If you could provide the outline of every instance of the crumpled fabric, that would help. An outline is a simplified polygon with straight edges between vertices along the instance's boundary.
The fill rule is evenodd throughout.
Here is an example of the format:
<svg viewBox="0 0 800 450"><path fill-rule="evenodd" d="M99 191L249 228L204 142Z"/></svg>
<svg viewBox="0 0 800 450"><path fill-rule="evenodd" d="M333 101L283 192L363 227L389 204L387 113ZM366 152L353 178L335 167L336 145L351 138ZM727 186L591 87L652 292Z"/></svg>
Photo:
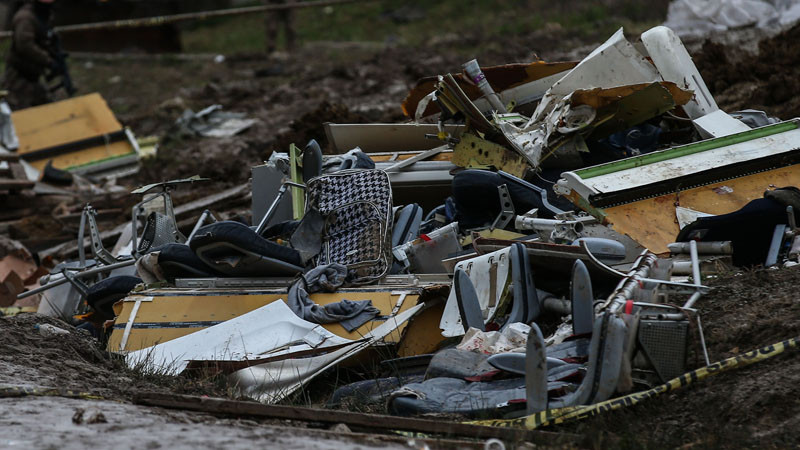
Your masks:
<svg viewBox="0 0 800 450"><path fill-rule="evenodd" d="M371 300L346 300L322 306L315 303L310 299L310 294L318 292L334 292L343 285L347 274L347 266L335 263L319 266L307 272L289 288L287 303L292 311L299 317L310 322L322 324L329 323L339 323L349 332L351 332L378 315L380 311L372 305Z"/></svg>
<svg viewBox="0 0 800 450"><path fill-rule="evenodd" d="M144 283L153 283L161 281L166 281L166 278L158 263L159 251L155 251L144 255L137 260L135 264L138 275L142 279Z"/></svg>
<svg viewBox="0 0 800 450"><path fill-rule="evenodd" d="M465 334L460 344L457 345L456 349L476 352L486 354L494 354L510 352L525 352L528 334L531 327L523 323L513 323L502 331L491 331L487 332L481 331L475 328L470 328Z"/></svg>
<svg viewBox="0 0 800 450"><path fill-rule="evenodd" d="M342 155L338 155L327 158L323 165L323 172L328 173L342 170L355 169L373 169L376 167L374 161L358 147L353 149Z"/></svg>

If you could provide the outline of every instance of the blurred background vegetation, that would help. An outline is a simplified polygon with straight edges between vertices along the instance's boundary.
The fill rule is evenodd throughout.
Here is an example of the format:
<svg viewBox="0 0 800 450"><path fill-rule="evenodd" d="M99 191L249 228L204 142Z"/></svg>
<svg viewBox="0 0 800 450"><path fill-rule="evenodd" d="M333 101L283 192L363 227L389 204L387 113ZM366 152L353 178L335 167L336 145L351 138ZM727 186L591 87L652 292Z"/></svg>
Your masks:
<svg viewBox="0 0 800 450"><path fill-rule="evenodd" d="M415 46L433 43L441 36L451 36L454 41L460 34L481 35L487 40L501 40L528 34L546 27L556 27L568 29L582 40L596 36L607 36L621 26L634 35L664 21L668 0L608 0L594 1L564 0L560 1L540 0L445 0L434 2L423 0L380 0L341 5L331 7L299 9L295 12L293 24L299 43L318 41L353 41ZM259 14L225 17L181 24L184 52L215 53L261 52L265 47L264 16ZM262 4L256 1L237 6Z"/></svg>

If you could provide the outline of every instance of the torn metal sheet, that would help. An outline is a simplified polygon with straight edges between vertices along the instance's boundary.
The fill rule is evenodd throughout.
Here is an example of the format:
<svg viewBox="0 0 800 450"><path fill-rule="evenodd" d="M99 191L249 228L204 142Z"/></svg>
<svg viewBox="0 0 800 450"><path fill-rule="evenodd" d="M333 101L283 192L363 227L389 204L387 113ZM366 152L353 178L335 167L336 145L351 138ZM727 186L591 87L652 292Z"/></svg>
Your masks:
<svg viewBox="0 0 800 450"><path fill-rule="evenodd" d="M458 238L458 223L454 222L443 227L437 229L425 235L391 249L395 258L403 267L407 267L410 273L448 273L446 267L442 264L442 260L446 259L448 255L460 251L461 247Z"/></svg>
<svg viewBox="0 0 800 450"><path fill-rule="evenodd" d="M733 134L750 130L752 128L721 110L717 110L692 121L702 138L710 138L727 136Z"/></svg>
<svg viewBox="0 0 800 450"><path fill-rule="evenodd" d="M249 128L257 122L257 120L246 118L245 113L238 113L222 111L222 105L212 105L196 113L188 109L177 119L175 124L178 129L188 134L193 134L205 137L229 137L240 133Z"/></svg>
<svg viewBox="0 0 800 450"><path fill-rule="evenodd" d="M669 28L662 26L657 26L641 34L641 40L649 55L664 80L676 83L682 88L694 91L694 97L684 108L689 118L695 119L718 110L718 106L693 62L691 57L678 36Z"/></svg>
<svg viewBox="0 0 800 450"><path fill-rule="evenodd" d="M578 89L552 105L552 108L542 121L531 121L522 126L507 122L501 122L497 125L513 148L525 157L530 167L543 167L567 169L582 166L580 153L589 151L585 143L584 137L601 138L641 123L685 103L691 99L691 93L681 89L673 83L653 82L602 88Z"/></svg>
<svg viewBox="0 0 800 450"><path fill-rule="evenodd" d="M590 106L596 110L599 123L591 127L589 135L593 138L601 138L618 131L625 130L632 127L672 109L676 106L685 105L692 97L692 92L682 89L672 82L661 82L659 83L646 83L606 88L580 89L573 92L570 96L570 104L573 108L577 105L585 105Z"/></svg>
<svg viewBox="0 0 800 450"><path fill-rule="evenodd" d="M541 61L531 63L481 67L487 80L499 95L503 103L507 104L513 101L518 105L526 104L538 100L549 87L569 70L576 66L577 62L563 62L549 63ZM403 112L408 117L414 117L416 111L421 100L436 89L438 77L432 76L420 79L402 103ZM481 91L465 77L461 73L453 76L469 98L484 112L488 107L488 102L481 99ZM438 113L438 108L434 105L429 105L422 111L422 117Z"/></svg>
<svg viewBox="0 0 800 450"><path fill-rule="evenodd" d="M564 97L576 90L591 87L607 88L619 86L661 81L661 77L655 67L626 40L621 28L603 44L598 47L551 87L543 97L532 117L531 122L542 121Z"/></svg>
<svg viewBox="0 0 800 450"><path fill-rule="evenodd" d="M709 217L714 215L694 210L689 208L678 206L676 209L676 217L678 221L679 228L682 229L687 225L692 223L699 218L704 217Z"/></svg>
<svg viewBox="0 0 800 450"><path fill-rule="evenodd" d="M0 148L11 151L15 151L19 146L19 142L11 116L12 112L7 102L3 101L0 101Z"/></svg>
<svg viewBox="0 0 800 450"><path fill-rule="evenodd" d="M524 178L525 173L529 167L527 160L521 155L501 145L483 139L471 133L464 133L459 142L454 148L453 153L452 162L460 167L471 168L486 168L493 167L513 175L519 178Z"/></svg>
<svg viewBox="0 0 800 450"><path fill-rule="evenodd" d="M126 363L131 367L143 365L160 373L178 374L184 371L190 361L244 361L276 356L296 352L352 343L353 341L339 337L316 324L304 320L295 315L283 301L276 301L250 312L196 332L170 341L126 354Z"/></svg>
<svg viewBox="0 0 800 450"><path fill-rule="evenodd" d="M363 341L357 342L324 355L304 358L294 358L257 365L236 372L230 375L230 380L241 389L243 393L263 403L274 403L292 394L325 370L332 367L377 343L397 330L425 306L421 303L391 318L365 335Z"/></svg>

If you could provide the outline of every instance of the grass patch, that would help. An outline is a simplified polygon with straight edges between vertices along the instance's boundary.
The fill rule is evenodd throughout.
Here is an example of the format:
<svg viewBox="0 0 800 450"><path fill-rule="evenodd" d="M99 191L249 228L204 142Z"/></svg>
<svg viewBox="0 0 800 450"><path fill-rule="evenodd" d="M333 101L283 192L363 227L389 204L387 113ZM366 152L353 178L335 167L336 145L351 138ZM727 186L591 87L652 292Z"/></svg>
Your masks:
<svg viewBox="0 0 800 450"><path fill-rule="evenodd" d="M485 41L500 40L533 32L542 28L546 23L557 23L577 37L583 37L612 32L620 26L635 26L640 23L655 24L663 22L668 0L655 0L646 6L634 0L609 0L594 2L571 0L555 3L543 0L497 0L488 2L475 0L443 0L438 2L418 1L382 0L320 8L296 9L293 22L299 43L318 41L366 41L405 44L412 46L423 45L444 34L467 35L479 34ZM223 53L263 51L265 45L264 14L218 18L184 25L182 36L185 51Z"/></svg>

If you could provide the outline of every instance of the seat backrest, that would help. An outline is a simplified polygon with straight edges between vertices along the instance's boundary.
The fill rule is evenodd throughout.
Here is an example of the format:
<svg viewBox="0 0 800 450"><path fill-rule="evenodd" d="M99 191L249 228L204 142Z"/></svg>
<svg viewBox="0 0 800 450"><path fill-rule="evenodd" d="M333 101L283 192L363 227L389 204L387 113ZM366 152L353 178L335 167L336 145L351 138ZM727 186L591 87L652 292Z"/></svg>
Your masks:
<svg viewBox="0 0 800 450"><path fill-rule="evenodd" d="M179 243L178 235L174 221L166 215L156 211L152 211L147 218L138 245L137 250L139 254L144 254L149 252L151 248L156 248L169 243Z"/></svg>
<svg viewBox="0 0 800 450"><path fill-rule="evenodd" d="M343 264L348 267L348 282L352 284L368 283L379 279L387 273L391 265L392 194L388 175L382 170L345 170L330 174L326 174L307 181L308 197L307 208L318 210L325 220L322 243L322 250L316 258L316 265L335 263Z"/></svg>

